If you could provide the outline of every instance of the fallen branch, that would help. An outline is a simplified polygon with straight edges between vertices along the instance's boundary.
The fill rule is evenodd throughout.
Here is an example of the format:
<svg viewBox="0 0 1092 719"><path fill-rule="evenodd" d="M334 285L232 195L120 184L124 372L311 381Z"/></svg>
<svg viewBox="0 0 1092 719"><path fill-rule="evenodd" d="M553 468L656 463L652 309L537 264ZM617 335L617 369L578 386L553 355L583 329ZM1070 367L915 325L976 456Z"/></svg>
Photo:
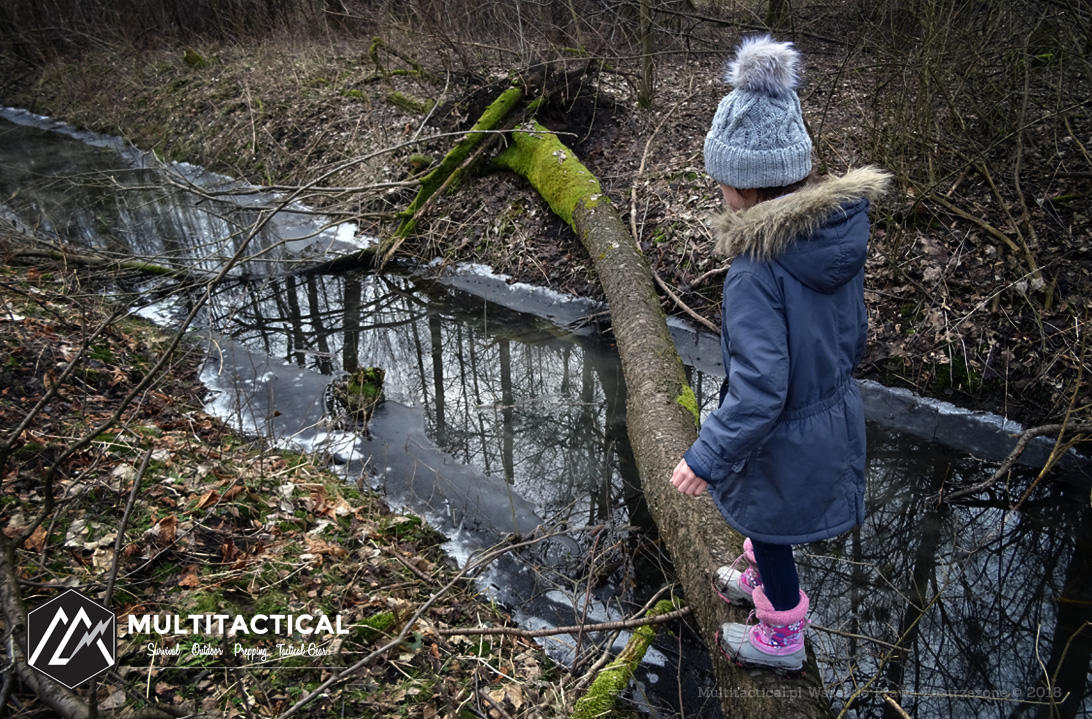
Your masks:
<svg viewBox="0 0 1092 719"><path fill-rule="evenodd" d="M511 87L504 91L486 109L460 142L446 155L437 168L423 178L417 196L400 215L402 222L392 237L383 244L379 253L382 263L392 257L402 243L415 229L417 220L426 204L433 195L450 184L449 179L460 170L464 162L491 131L495 130L523 97L523 90L519 87Z"/></svg>
<svg viewBox="0 0 1092 719"><path fill-rule="evenodd" d="M583 696L577 701L572 714L572 719L591 719L608 715L613 709L619 695L628 685L637 667L643 659L648 647L655 638L656 632L650 621L635 631L621 653L599 673ZM669 614L676 614L681 610L671 611L675 606L671 600L663 600L647 613L646 619L652 619Z"/></svg>
<svg viewBox="0 0 1092 719"><path fill-rule="evenodd" d="M527 638L534 638L564 634L568 634L623 630L652 625L656 625L692 615L692 608L685 607L666 614L658 615L649 614L644 617L618 621L558 627L535 630L528 630L515 627L485 627L440 629L436 632L442 636L500 635Z"/></svg>
<svg viewBox="0 0 1092 719"><path fill-rule="evenodd" d="M940 195L934 194L929 198L957 216L974 224L991 236L1000 241L1015 255L1020 256L1024 252L1015 241L1003 232L979 217L959 207ZM1032 267L1033 271L1038 268Z"/></svg>
<svg viewBox="0 0 1092 719"><path fill-rule="evenodd" d="M23 249L14 251L13 258L42 258L55 260L68 265L77 265L96 269L123 270L133 271L149 275L183 279L200 285L215 279L215 274L187 269L171 267L139 260L127 260L113 259L92 255L70 253L57 250L29 249Z"/></svg>

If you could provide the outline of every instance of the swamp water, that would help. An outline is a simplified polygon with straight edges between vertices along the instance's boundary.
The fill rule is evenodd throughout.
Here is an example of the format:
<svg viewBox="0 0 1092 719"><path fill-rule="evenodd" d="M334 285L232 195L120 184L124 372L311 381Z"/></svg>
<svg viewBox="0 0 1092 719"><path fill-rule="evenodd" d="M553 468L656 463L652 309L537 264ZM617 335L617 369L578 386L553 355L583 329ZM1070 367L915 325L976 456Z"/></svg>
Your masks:
<svg viewBox="0 0 1092 719"><path fill-rule="evenodd" d="M589 319L600 308L464 268L383 275L287 276L281 270L294 258L356 248L352 225L325 226L305 208L292 206L246 244L240 268L252 281L228 283L214 295L197 323L211 345L203 377L213 394L208 408L239 428L290 446L325 453L348 480L368 482L398 505L418 513L449 537L448 549L460 563L512 533L525 537L539 523L561 534L526 553L505 556L478 579L528 629L620 618L642 605L670 572L642 505L625 432L624 385L617 356ZM1092 526L1088 487L1050 478L1015 512L987 496L952 506L935 502L941 488L982 480L993 468L968 458L1003 456L1005 423L865 383L869 414L868 521L837 540L797 548L802 584L813 600L811 641L836 711L856 694L854 716L898 715L885 693L912 717L1090 717ZM277 199L188 166L141 170L149 159L112 138L94 137L13 109L0 120L0 182L6 215L81 246L214 272L248 241L249 229ZM717 716L720 707L705 651L688 632L663 631L642 668L633 698L651 715ZM337 428L324 419L323 390L332 377L368 365L384 367L387 403L376 413L370 439ZM677 342L706 413L720 385L716 342L675 327ZM168 325L187 313L192 298L158 279L144 284L148 306L141 311ZM555 658L567 664L590 655L589 639L564 636L544 641ZM245 192L229 200L199 199L178 184Z"/></svg>

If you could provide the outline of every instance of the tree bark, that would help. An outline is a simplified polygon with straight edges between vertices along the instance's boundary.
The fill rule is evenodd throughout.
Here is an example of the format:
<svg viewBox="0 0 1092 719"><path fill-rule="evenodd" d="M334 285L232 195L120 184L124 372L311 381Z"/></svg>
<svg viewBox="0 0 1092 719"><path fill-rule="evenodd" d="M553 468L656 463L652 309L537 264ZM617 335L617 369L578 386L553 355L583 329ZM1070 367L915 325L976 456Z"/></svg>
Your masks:
<svg viewBox="0 0 1092 719"><path fill-rule="evenodd" d="M525 177L578 235L593 260L610 307L613 328L627 386L627 426L648 506L674 562L674 569L712 656L725 717L796 719L830 715L814 660L810 659L804 679L789 680L767 672L739 669L723 658L713 638L724 621L745 621L746 612L727 606L710 588L714 569L729 562L742 552L742 538L728 527L708 496L693 498L679 494L669 482L674 467L696 437L697 406L669 332L647 261L614 206L604 194L597 180L554 135L537 125L533 131L515 131L508 149L497 162Z"/></svg>
<svg viewBox="0 0 1092 719"><path fill-rule="evenodd" d="M207 273L200 270L174 267L138 260L127 260L113 259L92 255L84 255L56 250L36 249L21 249L14 252L15 258L43 258L96 269L133 271L154 276L165 276L183 280L198 284L206 283L214 279L215 273Z"/></svg>

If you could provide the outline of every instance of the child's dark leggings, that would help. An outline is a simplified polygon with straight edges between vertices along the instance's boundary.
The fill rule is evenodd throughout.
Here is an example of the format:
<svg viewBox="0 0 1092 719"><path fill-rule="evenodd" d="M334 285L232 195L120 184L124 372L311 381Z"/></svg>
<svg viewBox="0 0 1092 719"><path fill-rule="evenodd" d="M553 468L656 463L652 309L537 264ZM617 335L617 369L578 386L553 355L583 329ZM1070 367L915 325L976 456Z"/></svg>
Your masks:
<svg viewBox="0 0 1092 719"><path fill-rule="evenodd" d="M799 580L791 545L770 544L752 539L751 543L765 595L776 610L783 611L795 608L799 603Z"/></svg>

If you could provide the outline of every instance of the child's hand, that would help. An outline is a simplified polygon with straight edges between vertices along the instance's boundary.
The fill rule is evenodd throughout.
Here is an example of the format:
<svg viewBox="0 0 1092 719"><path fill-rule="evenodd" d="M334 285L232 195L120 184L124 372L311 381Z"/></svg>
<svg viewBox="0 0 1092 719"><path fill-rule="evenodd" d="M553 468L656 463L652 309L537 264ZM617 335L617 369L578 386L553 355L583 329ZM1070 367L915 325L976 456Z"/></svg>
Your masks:
<svg viewBox="0 0 1092 719"><path fill-rule="evenodd" d="M690 468L684 459L679 462L674 471L672 477L671 482L681 493L692 496L699 496L705 492L708 486L707 482L696 475Z"/></svg>

